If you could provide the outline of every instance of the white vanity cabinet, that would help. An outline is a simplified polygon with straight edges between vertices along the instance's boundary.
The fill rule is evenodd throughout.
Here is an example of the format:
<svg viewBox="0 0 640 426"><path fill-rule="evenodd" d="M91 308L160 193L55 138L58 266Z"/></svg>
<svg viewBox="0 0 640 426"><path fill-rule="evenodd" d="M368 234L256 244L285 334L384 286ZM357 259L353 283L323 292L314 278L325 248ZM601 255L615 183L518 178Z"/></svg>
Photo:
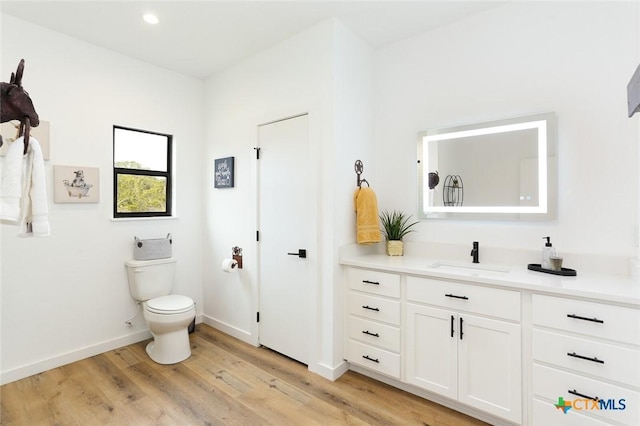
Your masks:
<svg viewBox="0 0 640 426"><path fill-rule="evenodd" d="M345 357L355 370L492 424L515 424L549 426L640 425L640 279L612 275L584 274L578 277L566 277L540 273L517 267L501 273L480 270L457 272L433 268L433 262L417 257L390 258L385 255L346 255L340 262L346 266ZM573 405L566 413L558 407L560 399Z"/></svg>
<svg viewBox="0 0 640 426"><path fill-rule="evenodd" d="M613 424L640 425L640 310L628 307L533 293L532 300L533 338L532 351L533 425L547 425L551 417L557 425L590 424ZM559 397L566 403L572 403L566 414L554 406L559 404Z"/></svg>
<svg viewBox="0 0 640 426"><path fill-rule="evenodd" d="M347 298L347 358L349 362L368 368L396 379L400 378L401 367L400 348L401 337L400 328L401 307L400 302L400 276L396 274L355 268L350 268L347 272L348 289Z"/></svg>
<svg viewBox="0 0 640 426"><path fill-rule="evenodd" d="M408 276L406 280L406 340L403 355L405 359L405 381L419 387L445 396L505 419L518 423L522 422L521 337L520 314L521 304L520 292L492 288L455 282Z"/></svg>

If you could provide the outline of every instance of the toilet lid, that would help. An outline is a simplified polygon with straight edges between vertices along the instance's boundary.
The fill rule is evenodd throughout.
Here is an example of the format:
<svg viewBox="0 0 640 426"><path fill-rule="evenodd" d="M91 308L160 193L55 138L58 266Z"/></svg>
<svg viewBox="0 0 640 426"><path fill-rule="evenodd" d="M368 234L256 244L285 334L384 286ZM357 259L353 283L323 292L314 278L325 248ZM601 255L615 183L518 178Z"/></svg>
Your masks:
<svg viewBox="0 0 640 426"><path fill-rule="evenodd" d="M186 312L193 308L194 304L193 300L187 296L177 295L169 295L147 300L146 307L149 312L161 314L174 314Z"/></svg>

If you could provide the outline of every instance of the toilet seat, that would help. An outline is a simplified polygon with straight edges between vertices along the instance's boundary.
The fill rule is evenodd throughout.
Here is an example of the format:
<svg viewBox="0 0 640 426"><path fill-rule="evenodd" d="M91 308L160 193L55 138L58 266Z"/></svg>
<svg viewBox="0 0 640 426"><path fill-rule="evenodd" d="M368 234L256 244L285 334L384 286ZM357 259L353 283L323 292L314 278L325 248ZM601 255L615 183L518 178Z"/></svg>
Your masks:
<svg viewBox="0 0 640 426"><path fill-rule="evenodd" d="M146 310L152 313L169 315L172 314L178 314L186 312L194 308L194 303L192 299L186 296L180 295L168 295L148 300L146 303Z"/></svg>

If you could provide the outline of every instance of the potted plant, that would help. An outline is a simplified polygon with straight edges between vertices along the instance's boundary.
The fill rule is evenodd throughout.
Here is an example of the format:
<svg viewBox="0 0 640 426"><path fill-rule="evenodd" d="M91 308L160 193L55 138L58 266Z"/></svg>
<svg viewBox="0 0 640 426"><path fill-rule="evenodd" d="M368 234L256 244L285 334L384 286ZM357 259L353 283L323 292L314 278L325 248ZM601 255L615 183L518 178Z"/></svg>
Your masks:
<svg viewBox="0 0 640 426"><path fill-rule="evenodd" d="M387 255L394 256L403 256L403 237L415 229L410 229L419 222L409 223L411 215L407 215L402 212L396 211L390 212L385 210L380 215L380 219L382 223L382 231L387 241L386 248Z"/></svg>

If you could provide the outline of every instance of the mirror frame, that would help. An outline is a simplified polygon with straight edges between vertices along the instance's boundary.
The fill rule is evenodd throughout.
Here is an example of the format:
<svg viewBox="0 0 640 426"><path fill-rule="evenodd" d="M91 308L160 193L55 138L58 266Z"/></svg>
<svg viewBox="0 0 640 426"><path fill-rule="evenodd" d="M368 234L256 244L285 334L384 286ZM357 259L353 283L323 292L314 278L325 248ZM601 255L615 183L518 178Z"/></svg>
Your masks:
<svg viewBox="0 0 640 426"><path fill-rule="evenodd" d="M534 115L454 127L432 129L418 133L417 146L418 208L418 217L422 219L429 218L458 219L539 220L551 220L555 213L555 197L557 182L557 164L555 160L556 150L556 132L557 128L556 117L554 113L546 113ZM548 161L538 161L538 192L539 206L425 206L425 202L428 198L428 171L423 170L428 161L428 150L425 152L429 142L455 139L462 137L478 136L527 129L538 129L538 158L544 158Z"/></svg>

